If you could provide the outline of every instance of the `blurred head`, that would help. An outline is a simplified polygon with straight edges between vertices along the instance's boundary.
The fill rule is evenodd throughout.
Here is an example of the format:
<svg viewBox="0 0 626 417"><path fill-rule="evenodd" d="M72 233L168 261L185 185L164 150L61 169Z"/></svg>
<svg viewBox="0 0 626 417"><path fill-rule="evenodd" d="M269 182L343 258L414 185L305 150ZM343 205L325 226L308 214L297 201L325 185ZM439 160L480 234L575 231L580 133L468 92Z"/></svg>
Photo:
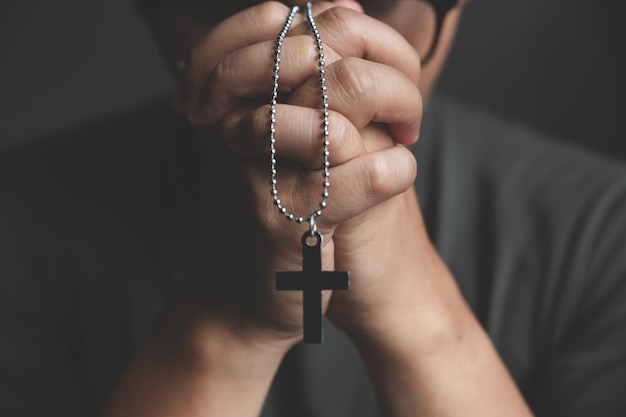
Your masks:
<svg viewBox="0 0 626 417"><path fill-rule="evenodd" d="M461 7L465 0L360 0L334 0L335 5L361 10L365 13L390 25L405 37L414 47L422 58L422 71L420 81L420 88L424 96L428 96L444 63L455 33ZM168 65L174 73L178 61L184 60L192 46L218 23L228 17L244 9L263 2L256 0L136 0L137 7L147 18ZM306 4L306 0L284 0L283 3L289 6Z"/></svg>

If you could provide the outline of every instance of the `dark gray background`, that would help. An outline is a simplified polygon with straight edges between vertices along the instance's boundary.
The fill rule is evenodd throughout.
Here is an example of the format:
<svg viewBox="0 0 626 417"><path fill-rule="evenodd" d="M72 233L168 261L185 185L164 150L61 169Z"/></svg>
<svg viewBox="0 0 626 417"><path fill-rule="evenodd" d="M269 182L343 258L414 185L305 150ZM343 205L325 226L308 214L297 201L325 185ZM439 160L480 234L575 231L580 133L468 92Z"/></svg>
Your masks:
<svg viewBox="0 0 626 417"><path fill-rule="evenodd" d="M489 110L609 154L626 157L625 131L626 89L623 77L626 72L624 60L626 33L620 11L620 2L605 0L472 0L467 7L448 66L440 81L439 89ZM130 0L31 0L27 1L4 1L0 7L0 144L68 126L104 113L121 109L174 88L161 62L146 25L134 11Z"/></svg>

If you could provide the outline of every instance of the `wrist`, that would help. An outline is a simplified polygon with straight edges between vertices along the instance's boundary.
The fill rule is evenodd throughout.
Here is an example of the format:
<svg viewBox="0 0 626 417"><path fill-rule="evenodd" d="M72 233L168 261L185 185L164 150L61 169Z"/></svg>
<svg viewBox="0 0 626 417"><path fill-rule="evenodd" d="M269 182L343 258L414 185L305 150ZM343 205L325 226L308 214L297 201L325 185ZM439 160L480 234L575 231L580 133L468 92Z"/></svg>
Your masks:
<svg viewBox="0 0 626 417"><path fill-rule="evenodd" d="M467 305L450 273L432 276L431 285L437 290L424 297L416 297L412 307L402 306L383 314L368 327L362 327L349 333L362 357L372 380L382 407L388 416L423 415L530 415L525 403L488 337Z"/></svg>
<svg viewBox="0 0 626 417"><path fill-rule="evenodd" d="M278 343L267 343L247 332L240 332L226 321L204 315L189 314L188 309L178 309L174 307L155 326L143 343L116 389L106 408L105 416L167 416L171 415L204 416L247 416L259 414L274 376L289 346L286 342Z"/></svg>
<svg viewBox="0 0 626 417"><path fill-rule="evenodd" d="M224 343L233 344L233 347L254 348L281 356L302 339L302 320L289 313L293 310L297 313L302 310L293 303L299 301L298 294L287 294L278 292L274 287L274 279L270 271L278 268L265 265L254 259L247 265L233 267L225 265L237 262L238 258L220 251L217 262L211 257L198 256L192 264L180 285L163 322L166 331L176 335L175 339L180 341L183 348L201 353L211 346L211 340L224 338ZM242 248L228 248L234 252ZM201 248L200 253L205 253L205 249Z"/></svg>
<svg viewBox="0 0 626 417"><path fill-rule="evenodd" d="M379 298L382 302L374 309L370 309L367 315L342 327L360 349L365 350L384 351L395 356L404 356L427 355L452 347L462 339L467 329L475 323L475 318L466 303L453 277L433 247L429 244L423 246L420 251L420 262L406 268L403 275L397 274L394 279L394 287L388 289L387 295Z"/></svg>
<svg viewBox="0 0 626 417"><path fill-rule="evenodd" d="M273 372L277 368L285 354L300 339L294 338L286 338L271 331L257 326L253 323L243 323L225 314L204 311L199 312L188 306L178 306L174 305L157 330L155 336L169 355L191 363L200 369L204 367L211 368L217 365L226 372L237 372L243 368L248 372L255 370L262 372Z"/></svg>

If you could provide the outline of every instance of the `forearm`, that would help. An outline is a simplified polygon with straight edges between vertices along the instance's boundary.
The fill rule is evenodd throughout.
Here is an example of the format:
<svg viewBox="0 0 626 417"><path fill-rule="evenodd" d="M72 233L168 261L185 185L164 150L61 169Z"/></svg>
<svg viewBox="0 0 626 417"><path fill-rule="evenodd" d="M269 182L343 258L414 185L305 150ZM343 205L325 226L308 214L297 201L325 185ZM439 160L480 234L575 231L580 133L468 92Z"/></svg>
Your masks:
<svg viewBox="0 0 626 417"><path fill-rule="evenodd" d="M403 313L393 316L382 313L375 332L362 332L353 336L363 356L374 384L384 415L389 417L402 416L527 416L531 414L516 386L484 331L467 306L452 277L434 251L423 256L429 258L420 273L430 274L429 285L420 287L421 295L411 302L410 291L406 291L407 296L397 302Z"/></svg>
<svg viewBox="0 0 626 417"><path fill-rule="evenodd" d="M204 416L254 417L259 415L273 377L289 345L272 346L253 341L245 336L245 329L241 334L218 320L193 320L181 321L177 318L168 318L144 343L116 390L104 414L105 417L130 416L138 417L145 416Z"/></svg>

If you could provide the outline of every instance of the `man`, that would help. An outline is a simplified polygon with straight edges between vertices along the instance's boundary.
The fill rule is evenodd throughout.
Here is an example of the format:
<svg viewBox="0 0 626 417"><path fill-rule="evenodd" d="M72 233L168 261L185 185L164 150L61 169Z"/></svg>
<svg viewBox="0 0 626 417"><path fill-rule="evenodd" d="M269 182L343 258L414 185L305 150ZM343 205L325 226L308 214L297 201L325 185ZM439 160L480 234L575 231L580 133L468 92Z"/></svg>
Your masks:
<svg viewBox="0 0 626 417"><path fill-rule="evenodd" d="M198 132L158 108L120 123L109 121L102 137L72 149L72 164L59 166L61 145L54 141L13 156L7 172L23 177L2 185L12 197L2 210L12 253L7 259L6 326L10 339L7 350L22 361L10 367L16 373L15 398L44 394L46 408L67 415L89 412L107 402L104 415L256 415L264 408L268 415L376 414L365 368L383 415L531 415L527 402L538 415L614 415L625 408L618 387L624 383L626 312L619 301L624 293L624 265L617 255L624 252L624 170L539 141L529 132L503 125L446 102L432 101L423 129L421 123L422 100L428 98L451 41L460 5L413 1L315 2L313 12L322 39L331 132L328 203L315 225L323 237L323 269L351 270L351 290L324 293L324 310L339 332L328 336L329 343L313 349L298 347L302 336L302 296L274 290L275 272L301 270L301 237L308 227L287 221L271 202L267 152L269 108L275 40L290 10L278 2L165 2L155 7L152 24L171 68L185 68L176 105ZM317 204L321 180L318 52L304 17L297 14L281 48L279 102L276 113L279 194L289 212L304 213ZM202 163L201 204L196 200L193 146L187 136L199 138ZM412 186L416 171L415 157L406 148L420 136L418 193ZM158 311L160 315L135 351L136 339ZM431 241L435 242L454 273L450 273ZM41 349L32 338L54 341ZM178 259L183 251L194 251L191 260ZM124 140L108 140L121 131ZM103 398L116 383L110 400ZM365 367L353 358L358 351Z"/></svg>

